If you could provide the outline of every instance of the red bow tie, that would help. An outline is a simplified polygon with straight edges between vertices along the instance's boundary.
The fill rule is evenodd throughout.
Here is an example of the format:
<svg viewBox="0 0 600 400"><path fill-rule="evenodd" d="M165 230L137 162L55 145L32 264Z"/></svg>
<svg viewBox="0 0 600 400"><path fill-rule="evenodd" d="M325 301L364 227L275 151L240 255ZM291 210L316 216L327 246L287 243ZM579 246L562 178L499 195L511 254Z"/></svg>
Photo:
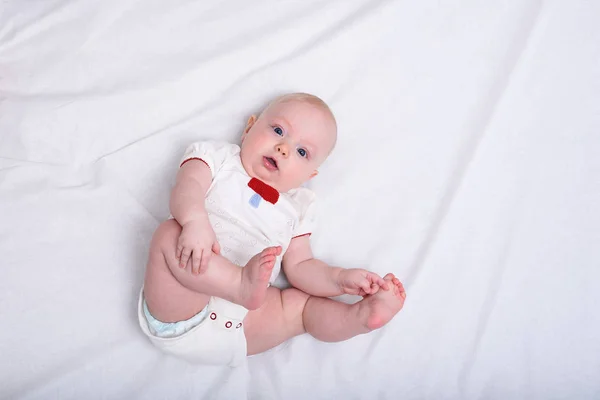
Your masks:
<svg viewBox="0 0 600 400"><path fill-rule="evenodd" d="M258 194L265 200L273 204L277 202L279 197L279 193L277 190L256 178L252 178L247 185L252 189Z"/></svg>

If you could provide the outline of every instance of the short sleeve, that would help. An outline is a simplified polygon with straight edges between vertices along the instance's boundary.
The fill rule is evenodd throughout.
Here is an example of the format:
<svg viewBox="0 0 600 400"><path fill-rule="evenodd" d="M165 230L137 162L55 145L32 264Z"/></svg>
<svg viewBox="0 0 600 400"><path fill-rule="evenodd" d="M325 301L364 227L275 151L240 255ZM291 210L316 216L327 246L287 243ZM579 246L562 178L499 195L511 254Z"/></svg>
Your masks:
<svg viewBox="0 0 600 400"><path fill-rule="evenodd" d="M300 188L291 196L299 213L299 218L297 223L296 223L292 232L292 238L308 235L312 234L316 226L316 195L311 191L304 188Z"/></svg>
<svg viewBox="0 0 600 400"><path fill-rule="evenodd" d="M239 146L224 142L205 141L201 142L195 142L188 146L180 163L180 167L188 161L194 159L202 161L209 167L213 178L226 161L230 158L238 154L240 150Z"/></svg>

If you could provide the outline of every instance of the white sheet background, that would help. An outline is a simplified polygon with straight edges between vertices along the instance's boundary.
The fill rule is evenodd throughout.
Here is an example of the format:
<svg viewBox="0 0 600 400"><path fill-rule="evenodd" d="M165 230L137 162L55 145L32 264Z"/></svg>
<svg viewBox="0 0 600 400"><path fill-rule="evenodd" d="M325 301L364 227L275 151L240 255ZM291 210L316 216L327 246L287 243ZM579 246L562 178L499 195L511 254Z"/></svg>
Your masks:
<svg viewBox="0 0 600 400"><path fill-rule="evenodd" d="M600 320L599 305L600 249L600 3L589 1L349 1L259 2L143 1L10 1L0 4L0 398L206 398L557 399L600 398ZM383 330L339 344L321 344L308 336L298 337L267 353L249 359L247 368L234 369L192 366L157 353L137 329L135 306L152 231L168 214L167 201L179 158L188 142L206 137L236 141L248 116L278 94L303 90L323 97L333 108L340 126L339 146L310 186L319 194L321 228L312 238L316 255L333 264L397 273L409 291L405 309Z"/></svg>

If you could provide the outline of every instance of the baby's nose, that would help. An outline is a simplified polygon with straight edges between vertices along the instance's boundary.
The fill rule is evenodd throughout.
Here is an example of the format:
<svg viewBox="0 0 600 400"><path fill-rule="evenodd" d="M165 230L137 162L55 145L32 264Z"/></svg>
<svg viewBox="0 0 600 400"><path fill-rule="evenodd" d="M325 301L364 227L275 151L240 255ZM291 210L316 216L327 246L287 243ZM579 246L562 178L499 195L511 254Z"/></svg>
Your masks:
<svg viewBox="0 0 600 400"><path fill-rule="evenodd" d="M277 152L280 153L283 157L287 157L289 154L289 150L286 144L278 144L276 147Z"/></svg>

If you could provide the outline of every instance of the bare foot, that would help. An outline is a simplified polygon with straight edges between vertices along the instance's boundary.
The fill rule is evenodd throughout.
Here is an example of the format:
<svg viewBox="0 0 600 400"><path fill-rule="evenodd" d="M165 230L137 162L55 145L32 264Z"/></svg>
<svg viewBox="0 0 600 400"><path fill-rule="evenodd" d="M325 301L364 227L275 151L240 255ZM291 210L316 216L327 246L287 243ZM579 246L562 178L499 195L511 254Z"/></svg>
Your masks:
<svg viewBox="0 0 600 400"><path fill-rule="evenodd" d="M360 309L359 314L364 325L370 330L379 329L390 321L402 308L406 297L406 293L402 284L393 274L389 273L383 278L388 284L388 290L380 288L378 292L372 295L365 296L363 300L359 303Z"/></svg>
<svg viewBox="0 0 600 400"><path fill-rule="evenodd" d="M276 261L276 257L280 255L283 249L280 246L266 248L262 251L251 258L242 270L240 301L241 305L250 310L258 309L264 301L270 277Z"/></svg>

